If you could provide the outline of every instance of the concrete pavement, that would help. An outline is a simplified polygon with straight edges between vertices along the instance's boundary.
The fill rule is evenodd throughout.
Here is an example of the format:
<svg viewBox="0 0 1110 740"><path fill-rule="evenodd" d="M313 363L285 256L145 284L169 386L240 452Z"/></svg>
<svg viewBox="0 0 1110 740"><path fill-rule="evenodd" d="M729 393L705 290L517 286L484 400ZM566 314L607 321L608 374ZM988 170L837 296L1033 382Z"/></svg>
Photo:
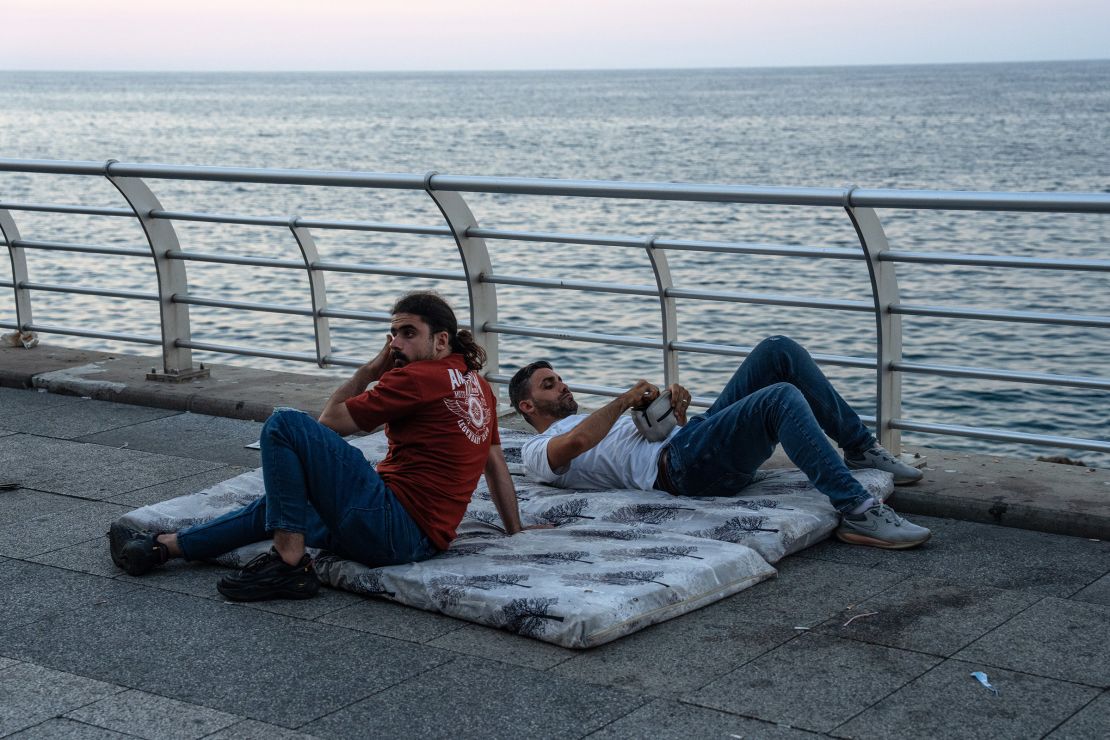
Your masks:
<svg viewBox="0 0 1110 740"><path fill-rule="evenodd" d="M243 447L258 438L259 421L186 413L184 408L242 411L254 400L240 388L207 395L197 386L159 391L178 407L138 406L22 389L0 388L0 481L18 484L0 493L0 706L0 737L554 737L861 737L1105 738L1110 728L1110 542L937 516L912 517L935 530L933 540L915 551L889 552L825 542L779 564L779 577L703 609L590 651L572 651L445 617L328 589L317 600L227 605L214 589L218 568L178 564L142 578L130 578L111 565L104 536L109 521L132 508L199 489L258 465L257 452ZM915 495L925 502L953 492L962 474L970 487L1034 468L1045 488L1099 490L1107 472L984 458L929 454L928 482ZM298 391L309 399L330 393L334 380L305 381L271 375L268 387L284 406ZM19 373L0 353L0 383L16 386ZM892 503L905 512L914 498L902 488ZM997 696L969 675L986 672Z"/></svg>

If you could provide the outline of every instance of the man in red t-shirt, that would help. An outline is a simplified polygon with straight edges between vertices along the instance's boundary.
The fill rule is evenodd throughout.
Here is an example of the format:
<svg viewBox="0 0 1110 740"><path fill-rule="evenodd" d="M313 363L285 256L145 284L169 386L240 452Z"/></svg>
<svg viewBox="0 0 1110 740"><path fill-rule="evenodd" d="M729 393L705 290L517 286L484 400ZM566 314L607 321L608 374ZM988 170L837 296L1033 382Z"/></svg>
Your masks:
<svg viewBox="0 0 1110 740"><path fill-rule="evenodd" d="M501 450L496 420L496 397L479 373L486 356L468 331L458 331L456 317L446 302L434 292L414 292L400 298L392 309L391 332L382 350L331 395L318 421L294 409L278 409L265 425L260 439L265 495L248 506L214 520L173 533L140 532L116 523L109 534L113 561L135 576L174 557L205 559L272 536L274 548L218 582L218 590L229 599L248 601L275 598L308 598L316 593L320 585L304 546L320 547L373 567L425 560L448 548L483 471L508 535L521 531L515 490ZM373 430L384 424L390 450L375 470L341 435Z"/></svg>

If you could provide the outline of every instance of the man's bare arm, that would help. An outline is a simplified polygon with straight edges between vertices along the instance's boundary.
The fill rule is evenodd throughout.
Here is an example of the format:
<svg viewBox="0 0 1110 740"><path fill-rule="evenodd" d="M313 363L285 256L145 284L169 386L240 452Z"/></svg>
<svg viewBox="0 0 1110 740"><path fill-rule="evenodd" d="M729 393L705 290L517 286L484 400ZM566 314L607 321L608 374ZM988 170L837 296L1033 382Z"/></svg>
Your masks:
<svg viewBox="0 0 1110 740"><path fill-rule="evenodd" d="M321 423L342 435L352 434L360 430L345 405L345 401L362 393L373 382L377 381L386 372L394 366L390 348L391 338L387 338L385 345L378 355L361 367L330 396L318 420Z"/></svg>
<svg viewBox="0 0 1110 740"><path fill-rule="evenodd" d="M641 407L651 403L659 394L659 388L641 379L631 388L605 406L592 413L572 430L554 437L548 442L547 449L548 462L552 470L560 470L578 456L590 450L602 441L622 414L630 408Z"/></svg>
<svg viewBox="0 0 1110 740"><path fill-rule="evenodd" d="M502 448L498 445L490 447L489 453L485 467L485 474L492 500L504 525L507 534L512 535L521 531L522 527L519 512L519 507L514 485L506 463Z"/></svg>

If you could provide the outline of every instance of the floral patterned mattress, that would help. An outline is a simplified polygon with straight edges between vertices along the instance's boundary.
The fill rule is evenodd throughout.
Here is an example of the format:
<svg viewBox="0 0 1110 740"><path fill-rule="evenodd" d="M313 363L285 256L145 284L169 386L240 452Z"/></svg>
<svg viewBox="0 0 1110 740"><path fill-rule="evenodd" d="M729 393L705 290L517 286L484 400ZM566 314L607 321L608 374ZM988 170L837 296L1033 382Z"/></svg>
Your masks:
<svg viewBox="0 0 1110 740"><path fill-rule="evenodd" d="M733 498L674 497L663 492L556 489L521 476L519 448L529 435L502 429L502 445L514 477L524 524L547 523L554 528L529 530L510 538L504 534L484 480L480 481L451 549L425 562L373 569L323 552L317 554L317 571L325 584L359 593L379 597L572 648L586 648L604 643L732 595L776 574L771 564L828 536L838 520L832 505L796 470L769 471ZM263 486L260 468L191 494L135 510L121 519L155 531L171 531L214 518L262 496ZM853 473L874 496L885 499L893 489L889 474L866 469ZM383 433L350 440L374 464L387 452ZM270 546L265 541L222 555L217 562L238 567Z"/></svg>

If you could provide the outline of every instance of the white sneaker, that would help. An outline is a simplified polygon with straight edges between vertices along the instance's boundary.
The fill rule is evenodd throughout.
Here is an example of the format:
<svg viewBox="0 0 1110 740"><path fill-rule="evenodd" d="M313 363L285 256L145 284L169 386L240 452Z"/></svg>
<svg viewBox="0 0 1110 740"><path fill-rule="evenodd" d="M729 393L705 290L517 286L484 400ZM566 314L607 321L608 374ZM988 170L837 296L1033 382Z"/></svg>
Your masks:
<svg viewBox="0 0 1110 740"><path fill-rule="evenodd" d="M876 469L888 472L893 475L895 485L902 485L915 483L923 477L923 472L902 462L883 447L878 445L862 453L857 457L845 455L845 462L850 469Z"/></svg>
<svg viewBox="0 0 1110 740"><path fill-rule="evenodd" d="M907 549L920 545L930 538L931 530L907 521L885 504L877 503L859 515L842 515L840 524L835 533L839 540L852 544L867 545L887 549Z"/></svg>

